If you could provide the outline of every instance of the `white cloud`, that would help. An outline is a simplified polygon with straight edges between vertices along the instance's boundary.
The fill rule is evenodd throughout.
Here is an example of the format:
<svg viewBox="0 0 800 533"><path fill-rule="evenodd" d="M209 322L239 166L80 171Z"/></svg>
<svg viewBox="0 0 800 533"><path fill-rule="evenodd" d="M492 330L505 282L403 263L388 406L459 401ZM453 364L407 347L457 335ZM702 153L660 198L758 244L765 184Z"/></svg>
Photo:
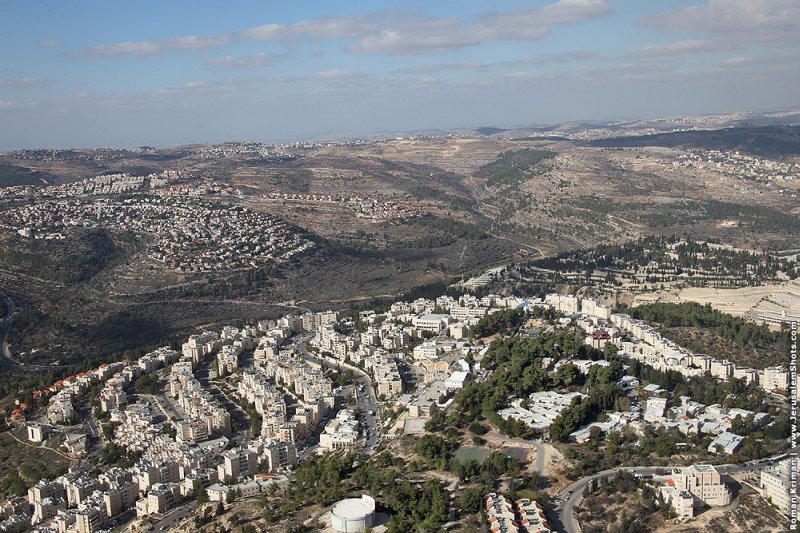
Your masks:
<svg viewBox="0 0 800 533"><path fill-rule="evenodd" d="M486 39L486 32L482 27L464 25L461 21L454 19L427 19L408 26L398 26L384 29L377 33L366 36L357 43L346 48L351 52L360 53L414 53L451 50L479 44ZM549 31L545 28L528 29L530 38L534 38L534 31L537 38L544 37Z"/></svg>
<svg viewBox="0 0 800 533"><path fill-rule="evenodd" d="M484 64L479 61L466 61L463 62L439 64L423 65L402 68L391 71L394 74L423 74L439 72L451 70L485 70L493 67L495 65L491 65Z"/></svg>
<svg viewBox="0 0 800 533"><path fill-rule="evenodd" d="M583 61L590 61L604 59L608 58L596 51L588 50L574 50L565 52L542 54L527 58L502 61L500 64L509 66L522 65L543 65L557 63L565 63Z"/></svg>
<svg viewBox="0 0 800 533"><path fill-rule="evenodd" d="M365 75L361 73L337 68L338 69L332 69L315 73L305 77L305 79L318 80L339 80L361 78Z"/></svg>
<svg viewBox="0 0 800 533"><path fill-rule="evenodd" d="M641 20L645 24L667 28L687 30L703 33L734 34L737 39L758 41L775 44L788 44L800 42L800 3L795 0L708 0L706 3L682 7L669 12L648 16Z"/></svg>
<svg viewBox="0 0 800 533"><path fill-rule="evenodd" d="M244 56L236 57L228 56L206 60L207 65L213 67L267 67L285 59L288 55L284 54L255 53Z"/></svg>
<svg viewBox="0 0 800 533"><path fill-rule="evenodd" d="M67 52L67 55L74 56L106 56L129 55L146 55L158 53L162 51L163 47L160 43L151 41L142 41L140 42L123 42L96 46L76 51Z"/></svg>
<svg viewBox="0 0 800 533"><path fill-rule="evenodd" d="M36 44L41 47L50 48L61 46L62 42L60 40L52 39L44 39L36 41Z"/></svg>
<svg viewBox="0 0 800 533"><path fill-rule="evenodd" d="M718 50L723 47L721 43L705 40L684 40L675 42L647 44L640 49L640 53L646 55L673 55L708 52Z"/></svg>
<svg viewBox="0 0 800 533"><path fill-rule="evenodd" d="M100 45L70 52L69 55L86 56L144 55L160 53L168 49L197 50L220 47L236 40L253 41L277 41L289 46L299 40L358 40L345 49L357 53L416 53L457 49L489 41L538 40L550 34L552 25L569 24L590 20L609 14L612 10L605 0L560 0L536 9L510 12L494 12L479 14L474 24L455 18L433 18L410 13L375 13L359 16L341 16L310 19L291 24L268 23L234 33L206 36L193 35L156 40L124 42Z"/></svg>
<svg viewBox="0 0 800 533"><path fill-rule="evenodd" d="M594 19L611 13L611 7L603 0L560 0L537 9L520 11L484 13L478 16L476 24L468 24L458 19L423 19L404 21L385 27L379 32L366 35L357 43L346 49L358 53L416 53L451 50L479 44L487 41L538 40L551 34L550 26L558 24L570 24Z"/></svg>
<svg viewBox="0 0 800 533"><path fill-rule="evenodd" d="M246 40L269 41L280 41L304 38L323 39L338 39L358 37L364 35L375 28L374 22L365 17L356 17L343 16L339 17L328 17L308 20L289 25L279 24L265 24L242 31L237 35Z"/></svg>
<svg viewBox="0 0 800 533"><path fill-rule="evenodd" d="M563 80L600 81L624 79L629 80L656 77L669 73L675 73L675 68L670 63L629 63L611 66L595 67L580 67L571 69L553 70L518 71L503 76L499 79L512 80Z"/></svg>
<svg viewBox="0 0 800 533"><path fill-rule="evenodd" d="M751 64L753 61L753 57L747 56L738 56L723 60L720 64L720 67L725 69L730 68L735 68L744 65Z"/></svg>
<svg viewBox="0 0 800 533"><path fill-rule="evenodd" d="M13 79L0 79L0 88L7 88L30 87L44 84L44 80L32 78L15 78Z"/></svg>
<svg viewBox="0 0 800 533"><path fill-rule="evenodd" d="M160 53L169 49L174 49L186 51L193 51L219 47L229 43L232 38L230 34L222 34L214 36L204 36L192 35L180 37L172 37L161 40L123 42L96 46L66 53L71 56L107 56L130 55L150 55Z"/></svg>
<svg viewBox="0 0 800 533"><path fill-rule="evenodd" d="M231 41L231 34L222 34L215 36L201 36L193 35L176 38L168 38L160 42L163 48L174 48L182 50L199 50L218 47L227 44Z"/></svg>
<svg viewBox="0 0 800 533"><path fill-rule="evenodd" d="M19 109L35 107L39 105L38 102L32 101L28 101L24 102L16 101L0 100L0 110L4 110Z"/></svg>
<svg viewBox="0 0 800 533"><path fill-rule="evenodd" d="M480 19L485 26L498 30L506 29L516 33L522 31L527 27L538 27L559 24L570 24L594 19L610 14L613 9L603 0L560 0L553 4L548 4L537 9L502 13L488 13L481 15Z"/></svg>
<svg viewBox="0 0 800 533"><path fill-rule="evenodd" d="M725 59L719 63L719 70L731 70L741 68L747 68L753 70L765 70L769 71L784 70L797 70L800 62L800 53L788 53L784 54L774 54L754 56L737 56Z"/></svg>

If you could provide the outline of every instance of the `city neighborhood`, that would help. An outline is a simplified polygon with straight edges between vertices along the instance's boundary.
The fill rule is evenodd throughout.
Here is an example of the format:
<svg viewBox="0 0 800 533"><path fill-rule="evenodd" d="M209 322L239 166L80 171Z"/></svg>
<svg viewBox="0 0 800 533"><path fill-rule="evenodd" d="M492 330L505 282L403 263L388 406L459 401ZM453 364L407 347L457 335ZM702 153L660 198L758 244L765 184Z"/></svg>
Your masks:
<svg viewBox="0 0 800 533"><path fill-rule="evenodd" d="M487 379L480 362L489 347L473 341L476 325L497 312L555 312L556 326L581 328L587 345L600 350L613 346L628 359L658 370L674 370L685 376L708 374L721 381L738 379L772 393L789 390L787 368L748 369L685 350L662 338L653 328L592 299L553 293L541 298L460 295L393 303L384 311L312 312L191 335L177 351L165 346L133 360L111 363L56 382L34 395L47 406L40 412L23 403L14 413L15 422L27 426L27 439L36 444L60 435L64 452L77 459L113 447L132 460L130 466L116 466L97 475L83 467L73 468L57 479L42 479L23 497L7 501L0 530L13 531L35 526L38 531L100 531L110 523L158 517L195 500L229 502L265 493L270 486L291 483L293 468L303 456L359 449L370 454L382 440L425 433L426 423L438 412L446 412L457 394L469 381ZM683 434L707 434L714 437L707 449L711 454L734 454L745 437L731 432L732 426L762 428L773 422L767 413L700 403L685 397L671 399L661 387L624 375L617 384L630 395L629 410L609 412L605 419L574 430L568 438L578 444L626 428L640 434L648 427L676 428ZM664 499L680 518L690 519L698 505L727 506L732 494L713 465L696 464L652 477ZM501 419L518 421L546 441L553 422L585 394L548 390L515 399L497 413ZM485 496L485 507L492 531L550 531L543 508L530 500L511 501L494 493ZM754 485L783 512L789 512L784 492L787 461L763 472ZM567 354L563 358L542 362L552 373L567 364L587 376L611 364L605 360L587 360ZM329 376L346 370L364 376L365 382L337 385ZM84 409L89 391L97 391L96 409ZM397 413L382 421L381 411L391 407ZM236 421L243 417L251 422L245 426Z"/></svg>

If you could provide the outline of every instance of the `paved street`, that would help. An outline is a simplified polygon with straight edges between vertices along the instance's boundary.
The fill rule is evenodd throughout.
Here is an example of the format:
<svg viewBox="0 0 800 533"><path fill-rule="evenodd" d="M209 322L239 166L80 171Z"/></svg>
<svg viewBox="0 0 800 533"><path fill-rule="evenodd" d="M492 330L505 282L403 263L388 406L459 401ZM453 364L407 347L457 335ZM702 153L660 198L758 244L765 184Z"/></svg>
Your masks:
<svg viewBox="0 0 800 533"><path fill-rule="evenodd" d="M362 450L366 453L371 453L377 445L380 433L380 419L379 410L381 404L377 401L370 376L359 368L342 362L331 357L318 356L308 353L306 346L313 334L300 334L292 340L292 346L298 355L318 364L333 367L345 368L352 371L356 377L356 386L354 390L357 398L357 406L362 412L361 420L364 426L365 442Z"/></svg>
<svg viewBox="0 0 800 533"><path fill-rule="evenodd" d="M168 512L149 530L155 532L163 532L167 531L179 522L192 514L197 508L197 503L192 501Z"/></svg>
<svg viewBox="0 0 800 533"><path fill-rule="evenodd" d="M574 508L583 501L583 493L587 486L601 478L606 477L613 479L618 472L623 471L645 475L655 475L658 470L668 472L671 466L663 466L661 467L622 467L604 471L583 478L558 491L557 497L565 497L560 505L556 507L558 521L553 524L560 531L565 531L569 533L578 533L582 530L574 516ZM720 465L716 467L722 475L733 475L752 470L759 472L770 465L771 458L764 459L737 464Z"/></svg>

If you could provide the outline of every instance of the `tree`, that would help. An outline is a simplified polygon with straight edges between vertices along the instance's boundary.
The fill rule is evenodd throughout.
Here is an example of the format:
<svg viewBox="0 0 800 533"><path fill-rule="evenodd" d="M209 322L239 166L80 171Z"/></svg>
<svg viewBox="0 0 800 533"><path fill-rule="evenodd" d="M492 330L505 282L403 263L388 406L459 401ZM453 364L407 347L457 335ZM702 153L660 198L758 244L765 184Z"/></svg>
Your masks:
<svg viewBox="0 0 800 533"><path fill-rule="evenodd" d="M560 366L556 372L554 379L556 385L559 386L568 387L579 382L581 374L577 366L572 363L565 363Z"/></svg>
<svg viewBox="0 0 800 533"><path fill-rule="evenodd" d="M484 337L499 333L507 334L522 325L525 320L525 315L523 311L516 309L508 309L489 314L481 318L478 323L471 328L471 334L477 337Z"/></svg>
<svg viewBox="0 0 800 533"><path fill-rule="evenodd" d="M606 342L603 349L603 352L605 360L610 361L618 359L619 355L618 354L619 350L618 350L617 346L610 342Z"/></svg>
<svg viewBox="0 0 800 533"><path fill-rule="evenodd" d="M479 512L483 505L483 496L488 490L484 491L484 488L466 488L463 492L458 501L459 508L464 511L475 513Z"/></svg>
<svg viewBox="0 0 800 533"><path fill-rule="evenodd" d="M414 451L426 459L430 467L441 470L445 469L449 452L449 447L446 442L441 436L435 435L426 435L414 446Z"/></svg>
<svg viewBox="0 0 800 533"><path fill-rule="evenodd" d="M483 435L487 433L488 429L483 425L476 421L474 421L468 426L469 431L477 435Z"/></svg>

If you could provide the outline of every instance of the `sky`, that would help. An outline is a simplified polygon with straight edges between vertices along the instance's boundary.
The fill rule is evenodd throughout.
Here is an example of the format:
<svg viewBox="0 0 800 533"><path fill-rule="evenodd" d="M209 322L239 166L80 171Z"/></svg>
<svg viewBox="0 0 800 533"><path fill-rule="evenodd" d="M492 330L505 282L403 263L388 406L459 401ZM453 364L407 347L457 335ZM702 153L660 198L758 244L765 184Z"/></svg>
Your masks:
<svg viewBox="0 0 800 533"><path fill-rule="evenodd" d="M0 151L21 148L162 146L234 140L282 141L389 132L477 127L542 125L569 121L721 113L800 105L800 2L796 0L534 0L274 1L139 0L135 2L100 0L4 0L0 6Z"/></svg>

